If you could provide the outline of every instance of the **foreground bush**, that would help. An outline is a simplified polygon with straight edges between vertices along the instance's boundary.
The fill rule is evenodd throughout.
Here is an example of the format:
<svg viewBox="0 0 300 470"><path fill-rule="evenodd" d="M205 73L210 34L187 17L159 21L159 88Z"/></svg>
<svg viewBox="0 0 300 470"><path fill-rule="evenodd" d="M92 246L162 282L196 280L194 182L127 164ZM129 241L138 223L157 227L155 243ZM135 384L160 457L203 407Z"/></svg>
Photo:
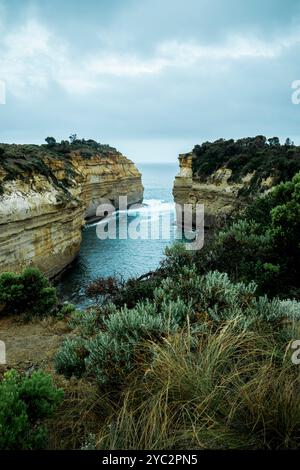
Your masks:
<svg viewBox="0 0 300 470"><path fill-rule="evenodd" d="M144 345L147 340L158 344L180 329L189 327L193 334L202 331L207 319L217 328L224 321L239 318L239 327L242 331L263 328L278 335L278 341L288 342L294 338L295 326L300 319L300 304L295 301L270 300L266 297L257 297L255 283L233 283L226 273L211 272L204 276L198 275L195 266L189 268L185 267L177 271L177 275L163 280L160 287L154 290L152 303L148 300L141 302L133 309L123 308L118 310L112 303L95 311L76 313L71 322L77 335L71 339L66 340L57 354L55 361L56 371L68 377L74 376L79 377L85 375L95 378L99 385L121 388L126 384L126 378L145 357Z"/></svg>
<svg viewBox="0 0 300 470"><path fill-rule="evenodd" d="M105 278L101 277L93 281L86 290L86 294L94 300L99 306L112 301L116 306L121 307L126 305L129 308L134 308L140 301L148 299L152 301L154 289L158 286L161 279L160 272L150 273L149 278L147 276L141 276L146 279L136 278L131 278L126 281L119 278L110 276L111 277Z"/></svg>
<svg viewBox="0 0 300 470"><path fill-rule="evenodd" d="M94 311L77 316L73 325L78 328L81 335L71 339L67 339L63 344L55 359L55 365L57 372L62 373L67 377L80 377L85 373L96 378L99 385L120 386L126 378L126 375L134 368L140 354L142 354L144 340L150 340L159 342L171 332L177 330L177 324L167 311L163 314L159 314L155 305L148 301L131 310L126 308L117 311L113 305L109 306L110 314L106 309L106 315L100 320ZM87 337L88 332L92 335Z"/></svg>
<svg viewBox="0 0 300 470"><path fill-rule="evenodd" d="M51 376L39 371L34 372L31 376L22 377L15 370L5 373L4 378L0 384L0 450L7 450L41 449L45 446L47 439L47 432L45 427L41 424L41 420L51 416L62 398L63 392L55 388L52 381Z"/></svg>
<svg viewBox="0 0 300 470"><path fill-rule="evenodd" d="M144 340L149 340L159 342L172 331L176 330L176 324L171 318L170 320L159 315L155 315L155 306L147 303L132 310L125 309L111 316L104 320L105 331L98 334L90 343L88 347L89 355L87 359L87 366L89 371L93 371L97 381L100 385L113 384L118 385L123 383L128 373L134 368L137 361L142 353Z"/></svg>
<svg viewBox="0 0 300 470"><path fill-rule="evenodd" d="M298 367L291 362L291 354L288 343L278 341L278 337L265 322L250 328L241 328L244 322L243 318L238 317L217 323L203 317L196 328L186 327L171 333L159 342L144 340L143 353L135 363L135 367L123 372L123 388L118 395L114 386L104 393L88 381L83 381L79 391L74 389L74 378L70 383L70 394L62 405L59 413L58 422L54 421L52 426L53 434L51 438L55 448L75 448L82 447L102 450L131 449L249 449L283 449L300 447L300 401L299 392L300 380ZM115 370L114 357L97 356L98 366L110 360L113 374ZM77 429L73 435L73 426ZM117 361L119 368L123 365Z"/></svg>
<svg viewBox="0 0 300 470"><path fill-rule="evenodd" d="M57 302L56 291L50 284L47 278L36 268L26 268L21 274L17 274L9 272L2 273L0 276L0 303L3 307L3 312L10 314L17 313L15 314L25 313L31 316L40 315L45 315L50 314Z"/></svg>
<svg viewBox="0 0 300 470"><path fill-rule="evenodd" d="M199 273L205 273L211 270L217 270L223 272L227 272L232 280L246 282L255 281L261 294L267 294L271 296L292 297L300 299L300 278L299 274L300 256L299 234L300 230L300 172L294 176L292 180L277 186L267 195L254 201L247 209L242 219L236 221L228 227L217 233L213 241L202 250L194 254L193 261Z"/></svg>
<svg viewBox="0 0 300 470"><path fill-rule="evenodd" d="M92 408L90 424L81 417L75 427L86 430L79 447L103 449L231 449L283 449L300 447L300 383L298 367L292 363L290 344L300 336L300 303L294 300L269 299L265 296L258 297L256 283L233 283L226 273L210 272L203 276L199 275L195 266L177 268L173 275L163 280L153 293L153 300L141 302L133 309L123 308L119 310L111 304L94 311L76 314L72 321L77 336L65 342L56 359L56 368L68 377L82 375L91 385L87 396L81 398L84 409L95 394L95 384L98 390L98 397ZM60 423L67 421L63 429L72 429L68 419L78 415L79 403L67 400L60 414ZM54 440L58 447L60 431L56 425ZM77 432L76 447L80 440ZM63 437L66 443L72 439Z"/></svg>
<svg viewBox="0 0 300 470"><path fill-rule="evenodd" d="M55 360L55 367L57 372L62 374L66 377L69 378L73 376L80 378L86 370L85 361L85 357L88 355L86 347L87 342L83 338L78 337L71 339L67 338L64 342L60 350L56 355Z"/></svg>
<svg viewBox="0 0 300 470"><path fill-rule="evenodd" d="M292 364L289 359L278 359L275 354L276 346L272 335L261 334L257 331L241 331L238 326L239 318L226 322L216 330L206 323L206 332L192 338L188 331L174 335L162 344L149 346L153 360L144 364L128 378L128 385L122 397L121 406L112 413L95 436L96 448L101 449L241 449L252 449L263 448L267 449L298 448L300 444L300 406L299 389L300 381L297 367ZM141 379L141 370L145 372Z"/></svg>

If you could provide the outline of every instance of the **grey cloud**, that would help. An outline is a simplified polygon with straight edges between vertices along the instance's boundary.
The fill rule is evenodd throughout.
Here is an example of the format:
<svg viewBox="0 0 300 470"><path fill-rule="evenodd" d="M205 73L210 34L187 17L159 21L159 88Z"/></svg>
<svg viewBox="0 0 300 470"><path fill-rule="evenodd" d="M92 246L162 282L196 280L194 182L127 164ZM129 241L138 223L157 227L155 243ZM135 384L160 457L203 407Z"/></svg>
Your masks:
<svg viewBox="0 0 300 470"><path fill-rule="evenodd" d="M299 129L300 107L291 104L291 82L300 78L297 64L300 44L299 6L297 1L255 0L251 2L206 0L172 1L99 1L71 2L35 2L29 9L20 7L20 1L0 2L5 11L2 20L3 38L7 38L0 50L0 74L9 76L7 104L0 107L0 141L40 142L49 134L63 139L73 132L115 145L125 145L120 150L139 160L176 158L176 148L182 152L201 140L259 134L289 136L299 142ZM21 34L28 21L31 26L24 37L31 48L23 66L11 34ZM37 36L40 27L40 35L45 41L45 47L37 50L30 30Z"/></svg>

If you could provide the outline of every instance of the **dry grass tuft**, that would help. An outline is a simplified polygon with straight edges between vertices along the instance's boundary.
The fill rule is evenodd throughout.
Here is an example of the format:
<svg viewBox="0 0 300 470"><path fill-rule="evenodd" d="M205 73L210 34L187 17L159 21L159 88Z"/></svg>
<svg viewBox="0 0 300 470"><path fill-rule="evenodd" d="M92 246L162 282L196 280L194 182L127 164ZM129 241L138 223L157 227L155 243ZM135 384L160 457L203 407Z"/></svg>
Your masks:
<svg viewBox="0 0 300 470"><path fill-rule="evenodd" d="M100 401L99 391L95 384L86 380L72 378L68 381L60 376L56 378L56 384L60 387L64 389L65 395L63 402L53 417L47 423L49 431L49 440L48 447L51 449L61 449L66 450L77 449L81 447L86 436L97 431L101 425L101 420L106 418L108 413L113 413L108 398L106 401L103 395Z"/></svg>
<svg viewBox="0 0 300 470"><path fill-rule="evenodd" d="M300 442L300 416L299 375L296 367L276 351L273 337L255 332L238 330L237 326L239 319L226 323L215 331L211 329L204 334L198 335L196 342L187 331L171 337L162 345L152 344L148 345L154 355L153 364L143 364L144 375L142 380L140 370L135 372L130 378L127 389L123 396L122 406L109 417L96 435L97 449L162 449L245 448L249 449L262 448L296 448Z"/></svg>
<svg viewBox="0 0 300 470"><path fill-rule="evenodd" d="M49 446L54 449L79 449L90 435L93 447L100 449L221 449L276 449L297 448L300 444L300 415L299 374L297 366L293 365L288 354L280 346L271 330L255 331L241 328L240 318L223 322L219 327L204 319L199 332L192 332L187 328L171 335L161 343L147 342L136 363L136 370L127 377L122 393L112 395L112 391L106 394L100 392L95 383L85 380L58 378L58 385L66 390L65 400L49 424L51 435Z"/></svg>

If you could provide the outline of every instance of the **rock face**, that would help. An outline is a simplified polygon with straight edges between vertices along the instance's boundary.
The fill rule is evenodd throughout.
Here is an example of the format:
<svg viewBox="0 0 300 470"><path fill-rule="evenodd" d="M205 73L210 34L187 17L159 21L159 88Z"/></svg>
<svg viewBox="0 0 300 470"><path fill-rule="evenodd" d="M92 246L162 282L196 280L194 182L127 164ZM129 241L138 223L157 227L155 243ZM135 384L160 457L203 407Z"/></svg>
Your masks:
<svg viewBox="0 0 300 470"><path fill-rule="evenodd" d="M178 176L176 176L173 188L173 194L176 205L177 219L179 221L183 220L184 204L192 204L193 218L194 223L196 204L204 204L204 223L206 229L214 229L223 225L227 218L238 211L242 210L246 206L248 199L240 195L240 190L247 186L253 175L250 173L244 176L240 182L229 182L232 172L229 168L222 167L214 172L204 180L193 176L193 170L192 168L194 155L193 152L179 155L179 160L180 170ZM262 182L265 192L274 185L271 177Z"/></svg>
<svg viewBox="0 0 300 470"><path fill-rule="evenodd" d="M118 209L118 197L122 195L128 197L128 205L143 201L143 187L141 181L141 175L133 163L117 151L101 152L95 151L88 157L83 157L80 151L72 151L68 156L67 166L64 159L47 156L43 159L52 177L33 169L26 177L8 177L7 169L4 164L0 170L0 175L2 194L0 198L0 272L9 271L20 272L23 268L31 265L37 267L50 277L55 276L67 266L79 252L81 240L81 230L86 220L96 215L97 206L103 202L110 202Z"/></svg>
<svg viewBox="0 0 300 470"><path fill-rule="evenodd" d="M218 227L231 215L241 210L252 200L264 194L280 183L291 180L296 173L300 171L300 147L295 145L288 140L282 146L277 136L269 139L262 135L257 136L238 139L219 139L213 142L206 141L199 145L195 145L192 152L179 156L180 171L175 180L173 191L175 202L181 204L191 204L194 220L196 204L203 204L205 224L207 229ZM179 206L177 220L181 223L182 210ZM187 215L190 209L186 208L183 212Z"/></svg>

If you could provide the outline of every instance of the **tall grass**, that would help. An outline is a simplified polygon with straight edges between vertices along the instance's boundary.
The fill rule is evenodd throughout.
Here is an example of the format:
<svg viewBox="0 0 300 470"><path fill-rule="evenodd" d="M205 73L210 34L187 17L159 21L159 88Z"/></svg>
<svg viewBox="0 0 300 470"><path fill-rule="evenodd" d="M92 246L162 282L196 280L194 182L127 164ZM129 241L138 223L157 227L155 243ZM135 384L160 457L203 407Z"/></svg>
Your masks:
<svg viewBox="0 0 300 470"><path fill-rule="evenodd" d="M287 355L281 354L277 351L273 336L245 330L240 331L238 318L226 322L216 330L208 324L206 331L195 336L186 331L173 335L160 344L148 343L146 350L151 350L152 363L144 362L128 379L127 386L121 398L121 406L116 408L103 423L95 435L96 448L101 449L208 449L223 448L230 449L243 448L252 449L259 448L276 449L297 447L300 442L300 418L299 377L297 366L293 365Z"/></svg>
<svg viewBox="0 0 300 470"><path fill-rule="evenodd" d="M92 432L96 432L99 428L99 423L101 423L101 414L103 408L99 405L104 404L104 397L100 400L99 394L95 384L72 377L69 381L61 377L56 377L56 382L65 391L64 399L57 411L51 420L48 420L47 427L49 431L49 440L48 445L49 449L59 449L66 450L77 449L81 446L85 436ZM108 406L109 402L107 400L106 409L111 412L111 410Z"/></svg>

